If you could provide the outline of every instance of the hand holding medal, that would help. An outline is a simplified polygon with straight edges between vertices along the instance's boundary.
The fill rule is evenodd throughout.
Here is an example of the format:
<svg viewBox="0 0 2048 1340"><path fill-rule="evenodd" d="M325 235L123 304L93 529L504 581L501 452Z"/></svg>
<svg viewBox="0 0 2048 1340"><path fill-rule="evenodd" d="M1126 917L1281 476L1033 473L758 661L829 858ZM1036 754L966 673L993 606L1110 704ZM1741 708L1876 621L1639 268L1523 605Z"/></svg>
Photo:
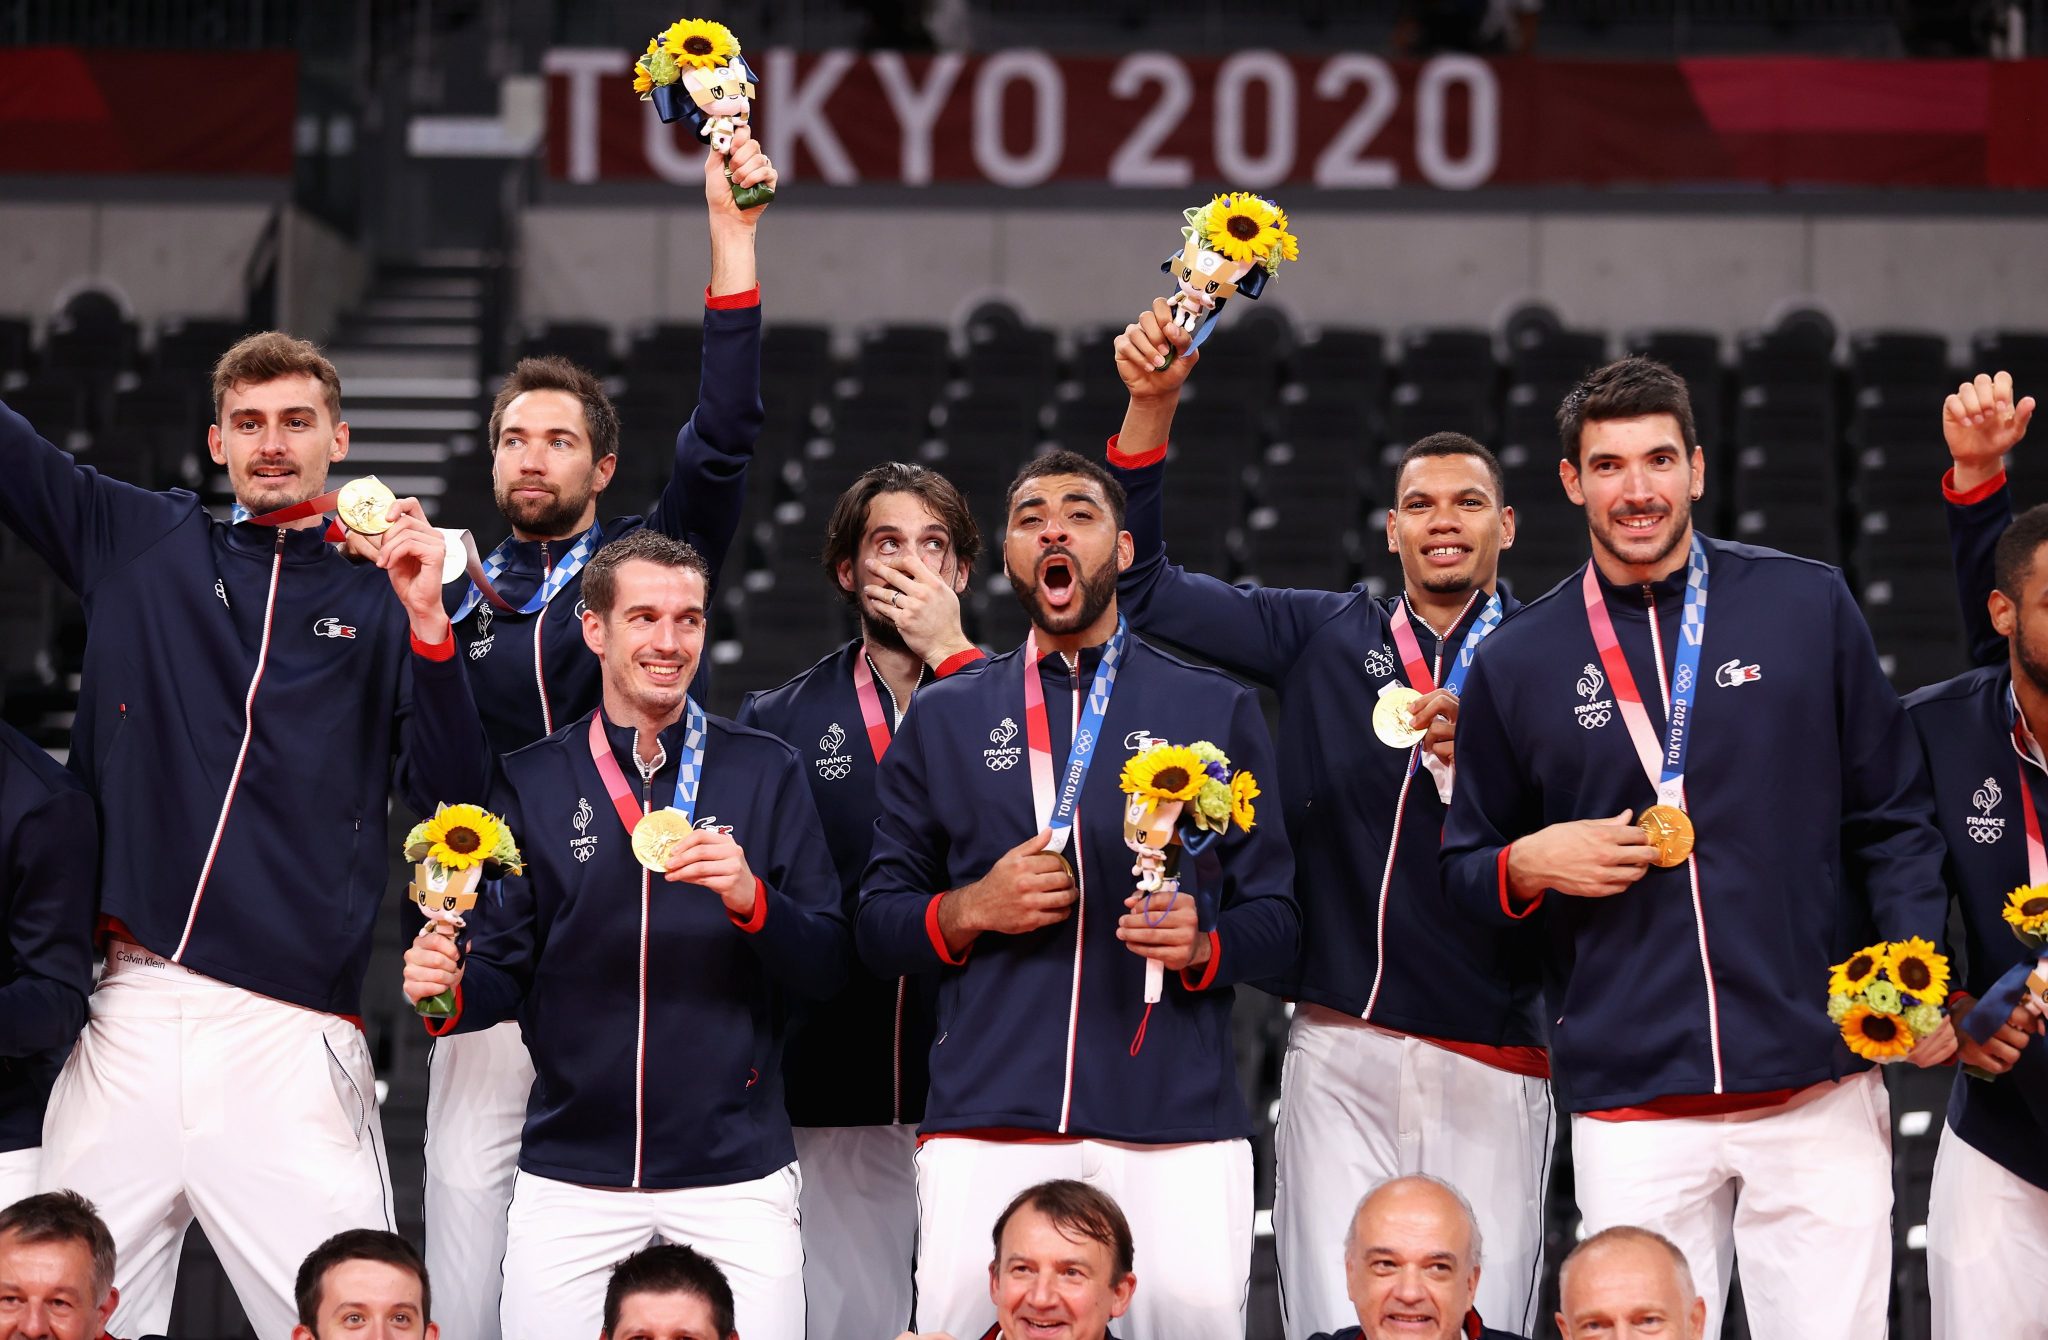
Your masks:
<svg viewBox="0 0 2048 1340"><path fill-rule="evenodd" d="M759 78L742 55L737 37L723 24L702 19L677 20L652 41L634 65L634 87L644 101L652 101L662 122L686 121L706 144L725 159L734 203L742 212L764 205L774 198L773 170L748 172L748 185L734 179L734 146L751 137L747 128Z"/></svg>
<svg viewBox="0 0 2048 1340"><path fill-rule="evenodd" d="M415 874L407 893L429 921L421 937L445 937L448 951L433 956L444 961L452 953L455 937L477 900L480 881L523 871L523 860L505 821L472 804L440 805L432 817L414 826L402 847L406 859L415 863ZM439 993L415 1001L418 1014L435 1018L450 1018L455 1012L454 986L450 985ZM415 964L408 963L408 978L414 977Z"/></svg>
<svg viewBox="0 0 2048 1340"><path fill-rule="evenodd" d="M1205 945L1200 933L1214 927L1214 892L1190 887L1188 903L1181 904L1182 886L1189 876L1184 856L1201 854L1233 826L1248 831L1256 822L1252 802L1261 792L1250 773L1231 773L1228 755L1207 740L1184 746L1157 744L1126 761L1119 786L1128 797L1124 810L1124 843L1134 854L1135 893L1118 935L1147 962L1144 1001L1148 1006L1161 1000L1165 967L1186 968L1202 960Z"/></svg>

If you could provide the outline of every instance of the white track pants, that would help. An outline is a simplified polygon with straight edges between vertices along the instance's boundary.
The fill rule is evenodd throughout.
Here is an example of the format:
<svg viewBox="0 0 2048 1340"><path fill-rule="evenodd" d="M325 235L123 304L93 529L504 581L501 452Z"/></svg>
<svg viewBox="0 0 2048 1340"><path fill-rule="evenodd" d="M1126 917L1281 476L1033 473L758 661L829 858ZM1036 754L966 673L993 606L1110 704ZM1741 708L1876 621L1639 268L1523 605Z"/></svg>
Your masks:
<svg viewBox="0 0 2048 1340"><path fill-rule="evenodd" d="M260 1340L286 1340L295 1323L294 1284L299 1264L314 1247L343 1228L392 1228L391 1194L369 1052L361 1030L349 1021L233 988L117 942L90 1005L90 1019L55 1087L46 1117L40 1183L46 1189L73 1188L95 1202L117 1245L120 1304L109 1324L115 1334L161 1334L168 1326L182 1241L192 1219L198 1219Z"/></svg>
<svg viewBox="0 0 2048 1340"><path fill-rule="evenodd" d="M616 1262L657 1240L688 1245L718 1264L734 1293L736 1330L746 1340L804 1340L805 1302L798 1202L800 1177L794 1163L764 1177L733 1185L658 1191L635 1191L585 1187L518 1172L510 1211L504 1273L502 1328L507 1340L582 1340L599 1332L607 1283Z"/></svg>
<svg viewBox="0 0 2048 1340"><path fill-rule="evenodd" d="M534 1071L518 1023L509 1021L480 1032L437 1038L430 1052L424 1187L427 1262L433 1286L436 1320L446 1335L499 1340L500 1295L508 1213Z"/></svg>
<svg viewBox="0 0 2048 1340"><path fill-rule="evenodd" d="M1576 1115L1572 1123L1577 1200L1588 1234L1616 1225L1639 1225L1661 1232L1683 1249L1708 1308L1707 1340L1718 1337L1733 1269L1739 1256L1745 1306L1754 1340L1820 1340L1824 1337L1880 1337L1887 1332L1890 1279L1892 1186L1888 1095L1877 1071L1869 1070L1835 1083L1813 1085L1779 1108L1714 1117L1609 1122Z"/></svg>
<svg viewBox="0 0 2048 1340"><path fill-rule="evenodd" d="M914 1161L916 1146L915 1127L901 1125L794 1129L802 1180L801 1206L810 1340L884 1340L908 1328L911 1316L918 1213Z"/></svg>
<svg viewBox="0 0 2048 1340"><path fill-rule="evenodd" d="M1943 1126L1934 1170L1927 1233L1928 1270L1932 1299L1932 1340L1976 1340L1995 1336L2005 1340L2048 1340L2048 1192L2012 1174Z"/></svg>
<svg viewBox="0 0 2048 1340"><path fill-rule="evenodd" d="M1378 1181L1421 1172L1447 1181L1468 1197L1480 1222L1484 1261L1475 1306L1486 1324L1518 1335L1532 1332L1542 1271L1544 1194L1553 1139L1552 1108L1546 1081L1514 1074L1422 1041L1375 1027L1319 1006L1298 1006L1290 1027L1276 1140L1275 1233L1286 1340L1357 1324L1345 1277L1342 1245L1358 1202Z"/></svg>
<svg viewBox="0 0 2048 1340"><path fill-rule="evenodd" d="M0 1153L0 1210L5 1208L37 1191L41 1151L38 1146Z"/></svg>
<svg viewBox="0 0 2048 1340"><path fill-rule="evenodd" d="M944 1137L924 1141L916 1155L918 1200L917 1329L960 1337L979 1336L996 1321L988 1287L994 1222L1018 1192L1043 1180L1072 1177L1096 1187L1118 1201L1132 1229L1138 1287L1130 1310L1114 1329L1126 1340L1243 1340L1253 1233L1252 1165L1249 1144L1243 1140L1152 1146L1086 1140L1069 1143L1027 1143Z"/></svg>

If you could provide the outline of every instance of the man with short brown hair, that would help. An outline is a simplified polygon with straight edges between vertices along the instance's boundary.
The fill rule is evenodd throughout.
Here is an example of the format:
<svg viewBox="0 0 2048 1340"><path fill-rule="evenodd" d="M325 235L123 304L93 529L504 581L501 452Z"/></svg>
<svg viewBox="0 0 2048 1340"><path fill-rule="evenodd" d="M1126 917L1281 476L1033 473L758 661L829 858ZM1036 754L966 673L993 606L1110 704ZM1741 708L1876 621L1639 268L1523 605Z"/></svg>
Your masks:
<svg viewBox="0 0 2048 1340"><path fill-rule="evenodd" d="M391 1206L371 1056L356 1016L388 863L382 834L394 784L417 809L481 794L488 755L441 602L442 541L411 498L356 514L368 534L347 533L353 563L328 542L328 472L349 450L334 369L312 344L273 331L238 342L216 368L217 415L207 445L229 476L239 509L232 524L213 519L190 491L147 492L82 467L0 407L0 515L85 602L89 632L70 765L99 801L103 838L100 910L107 965L89 1004L90 1020L53 1090L44 1128L41 1186L72 1186L98 1199L120 1251L118 1329L161 1332L169 1319L182 1236L197 1217L259 1334L278 1337L291 1329L293 1273L309 1248L340 1228L388 1224Z"/></svg>
<svg viewBox="0 0 2048 1340"><path fill-rule="evenodd" d="M729 156L705 154L704 184L710 248L698 404L676 435L669 478L657 501L629 496L626 514L599 519L599 507L614 488L621 434L619 417L597 374L558 356L520 361L496 395L489 421L489 456L495 501L512 530L485 561L496 601L467 582L446 589L477 704L495 752L507 754L543 738L595 707L601 692L599 664L584 645L582 570L602 546L645 527L690 544L706 560L708 599L739 524L748 469L764 415L760 389L761 308L754 235L765 204L742 212L733 203L733 185L774 185L776 169L743 127ZM509 1019L491 1030L440 1039L430 1054L425 1186L426 1248L443 1299L442 1314L450 1334L469 1340L496 1340L501 1267L520 1131L535 1073L517 1021Z"/></svg>
<svg viewBox="0 0 2048 1340"><path fill-rule="evenodd" d="M0 1340L106 1340L106 1323L119 1298L113 1283L116 1257L113 1239L91 1203L73 1191L55 1191L22 1199L0 1210Z"/></svg>

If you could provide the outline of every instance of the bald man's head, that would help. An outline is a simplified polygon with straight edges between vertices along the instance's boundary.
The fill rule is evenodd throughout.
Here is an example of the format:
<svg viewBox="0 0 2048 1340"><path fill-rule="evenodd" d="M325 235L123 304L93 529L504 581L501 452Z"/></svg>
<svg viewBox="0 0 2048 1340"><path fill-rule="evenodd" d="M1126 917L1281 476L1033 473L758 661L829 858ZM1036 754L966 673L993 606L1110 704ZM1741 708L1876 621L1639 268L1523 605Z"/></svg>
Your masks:
<svg viewBox="0 0 2048 1340"><path fill-rule="evenodd" d="M1366 1195L1355 1212L1345 1245L1347 1284L1365 1340L1382 1340L1386 1337L1426 1335L1431 1340L1450 1340L1459 1335L1480 1276L1481 1236L1468 1202L1448 1184L1423 1175L1386 1181Z"/></svg>
<svg viewBox="0 0 2048 1340"><path fill-rule="evenodd" d="M1560 1270L1560 1308L1555 1321L1565 1340L1596 1336L1603 1340L1631 1340L1635 1337L1658 1337L1662 1340L1703 1340L1707 1306L1695 1288L1690 1268L1680 1248L1660 1234L1638 1227L1614 1227L1585 1239L1566 1258Z"/></svg>

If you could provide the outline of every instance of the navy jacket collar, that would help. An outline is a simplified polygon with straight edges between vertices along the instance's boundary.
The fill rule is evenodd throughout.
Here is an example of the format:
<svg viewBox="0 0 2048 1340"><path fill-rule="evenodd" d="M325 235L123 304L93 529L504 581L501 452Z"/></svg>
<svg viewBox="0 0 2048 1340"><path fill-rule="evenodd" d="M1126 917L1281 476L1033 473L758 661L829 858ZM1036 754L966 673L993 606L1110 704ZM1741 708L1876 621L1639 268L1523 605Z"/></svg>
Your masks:
<svg viewBox="0 0 2048 1340"><path fill-rule="evenodd" d="M640 778L638 757L635 749L636 731L634 727L615 724L601 706L597 709L614 756L625 770L629 782ZM654 774L657 778L672 775L677 769L686 729L687 713L660 731L658 738L664 754Z"/></svg>

